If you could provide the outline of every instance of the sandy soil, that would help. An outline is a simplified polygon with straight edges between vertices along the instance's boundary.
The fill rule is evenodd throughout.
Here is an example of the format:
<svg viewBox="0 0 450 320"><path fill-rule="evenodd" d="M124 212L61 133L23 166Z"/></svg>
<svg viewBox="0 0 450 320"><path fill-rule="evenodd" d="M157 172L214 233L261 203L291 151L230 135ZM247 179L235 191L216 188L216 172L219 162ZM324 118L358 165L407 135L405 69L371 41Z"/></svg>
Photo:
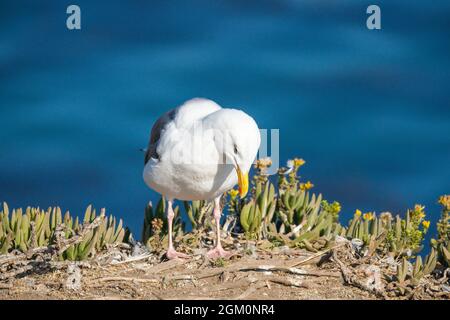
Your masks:
<svg viewBox="0 0 450 320"><path fill-rule="evenodd" d="M158 261L159 257L152 256L105 266L84 264L77 267L73 265L69 267L42 273L16 277L0 283L0 299L218 299L222 300L237 299L376 299L375 295L351 286L344 285L341 274L335 264L321 256L298 250L292 250L288 253L278 254L261 254L250 256L234 256L227 260L210 261L200 254L189 260Z"/></svg>

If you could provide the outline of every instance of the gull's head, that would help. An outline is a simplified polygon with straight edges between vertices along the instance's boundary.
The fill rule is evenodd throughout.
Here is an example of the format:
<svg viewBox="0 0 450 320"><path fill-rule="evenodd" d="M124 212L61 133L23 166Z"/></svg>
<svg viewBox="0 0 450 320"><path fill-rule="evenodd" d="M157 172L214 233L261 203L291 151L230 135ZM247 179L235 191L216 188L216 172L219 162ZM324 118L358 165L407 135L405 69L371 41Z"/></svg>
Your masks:
<svg viewBox="0 0 450 320"><path fill-rule="evenodd" d="M215 132L215 139L217 147L222 154L225 163L233 165L237 174L240 196L244 198L248 191L249 185L248 173L257 155L261 142L260 131L254 119L242 111L233 109L222 109L217 113L214 126Z"/></svg>

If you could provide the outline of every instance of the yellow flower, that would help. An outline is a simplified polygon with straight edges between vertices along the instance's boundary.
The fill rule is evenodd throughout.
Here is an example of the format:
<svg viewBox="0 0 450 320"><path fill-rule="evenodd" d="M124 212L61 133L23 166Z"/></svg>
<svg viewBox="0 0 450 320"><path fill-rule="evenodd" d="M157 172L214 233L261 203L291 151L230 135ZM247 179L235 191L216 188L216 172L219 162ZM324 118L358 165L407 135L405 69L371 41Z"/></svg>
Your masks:
<svg viewBox="0 0 450 320"><path fill-rule="evenodd" d="M239 191L235 189L231 189L229 192L230 196L232 200L236 199L236 198L239 193Z"/></svg>
<svg viewBox="0 0 450 320"><path fill-rule="evenodd" d="M309 190L315 186L309 181L308 182L300 184L300 188L302 191L306 191Z"/></svg>
<svg viewBox="0 0 450 320"><path fill-rule="evenodd" d="M292 161L294 162L294 166L297 168L298 168L304 165L305 164L305 160L297 158L296 158Z"/></svg>
<svg viewBox="0 0 450 320"><path fill-rule="evenodd" d="M338 214L341 210L341 206L340 203L335 201L333 204L333 207Z"/></svg>
<svg viewBox="0 0 450 320"><path fill-rule="evenodd" d="M442 195L439 199L439 204L441 204L444 208L446 210L450 210L450 195Z"/></svg>
<svg viewBox="0 0 450 320"><path fill-rule="evenodd" d="M357 218L361 217L362 213L361 210L357 209L356 210L354 214L355 217Z"/></svg>
<svg viewBox="0 0 450 320"><path fill-rule="evenodd" d="M417 204L416 204L414 208L414 211L419 212L423 212L425 208L424 206Z"/></svg>
<svg viewBox="0 0 450 320"><path fill-rule="evenodd" d="M425 207L421 205L417 204L414 207L414 211L417 215L419 219L419 220L423 219L426 215L424 211Z"/></svg>
<svg viewBox="0 0 450 320"><path fill-rule="evenodd" d="M426 220L422 222L422 224L425 230L426 229L427 230L430 226L430 221L426 221Z"/></svg>
<svg viewBox="0 0 450 320"><path fill-rule="evenodd" d="M374 219L374 214L372 212L368 212L363 214L363 219L369 221Z"/></svg>

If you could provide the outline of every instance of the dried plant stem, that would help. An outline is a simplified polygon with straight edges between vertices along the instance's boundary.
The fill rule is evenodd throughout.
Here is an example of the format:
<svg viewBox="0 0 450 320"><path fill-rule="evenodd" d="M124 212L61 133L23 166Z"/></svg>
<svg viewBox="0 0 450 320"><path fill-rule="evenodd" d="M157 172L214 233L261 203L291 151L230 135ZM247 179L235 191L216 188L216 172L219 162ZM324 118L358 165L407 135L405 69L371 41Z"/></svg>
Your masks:
<svg viewBox="0 0 450 320"><path fill-rule="evenodd" d="M333 259L339 267L342 273L342 276L344 280L347 284L353 285L363 290L376 294L378 297L385 298L387 297L385 291L380 289L375 286L370 286L365 282L361 280L337 257L337 251L333 251Z"/></svg>
<svg viewBox="0 0 450 320"><path fill-rule="evenodd" d="M327 249L319 252L305 259L297 260L299 259L294 260L289 266L291 267L295 267L300 265L305 264L310 261L322 256L331 251L341 247L347 243L340 243Z"/></svg>
<svg viewBox="0 0 450 320"><path fill-rule="evenodd" d="M56 244L54 247L57 251L57 255L64 253L68 248L79 243L83 241L84 237L91 231L100 226L103 221L105 217L105 209L102 209L100 215L94 219L91 223L87 223L83 224L79 233L68 239L65 238L64 231L65 227L62 223L59 227L58 225L56 232L55 231Z"/></svg>

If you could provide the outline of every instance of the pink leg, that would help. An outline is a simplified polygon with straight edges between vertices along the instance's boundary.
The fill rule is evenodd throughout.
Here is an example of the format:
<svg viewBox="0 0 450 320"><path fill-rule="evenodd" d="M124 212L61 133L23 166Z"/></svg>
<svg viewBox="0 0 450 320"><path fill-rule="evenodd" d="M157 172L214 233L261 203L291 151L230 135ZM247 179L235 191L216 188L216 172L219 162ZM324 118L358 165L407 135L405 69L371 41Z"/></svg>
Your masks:
<svg viewBox="0 0 450 320"><path fill-rule="evenodd" d="M180 253L176 251L175 250L173 246L172 233L172 225L174 217L174 213L172 205L172 200L168 200L168 209L167 213L169 233L168 235L169 239L169 247L166 256L170 260L178 258L190 258L186 254Z"/></svg>
<svg viewBox="0 0 450 320"><path fill-rule="evenodd" d="M231 253L224 250L221 245L220 221L221 216L220 201L220 197L219 197L215 199L214 211L214 215L216 227L217 238L216 243L216 247L208 252L207 254L208 258L215 259L222 257L227 257L231 255Z"/></svg>

